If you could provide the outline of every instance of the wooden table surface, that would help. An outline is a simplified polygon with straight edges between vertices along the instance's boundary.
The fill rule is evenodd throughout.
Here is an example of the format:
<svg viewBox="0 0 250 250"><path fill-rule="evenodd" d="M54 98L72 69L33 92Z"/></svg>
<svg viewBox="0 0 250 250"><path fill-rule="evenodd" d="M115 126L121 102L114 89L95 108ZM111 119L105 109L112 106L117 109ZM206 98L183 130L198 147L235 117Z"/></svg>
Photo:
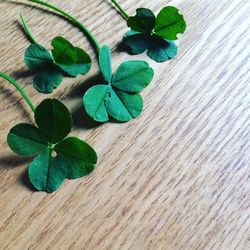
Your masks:
<svg viewBox="0 0 250 250"><path fill-rule="evenodd" d="M249 30L250 18L250 0L192 0L188 1L180 0L172 1L128 0L120 1L129 14L133 15L137 7L150 7L157 13L162 7L168 4L178 6L186 18L188 25L187 31L180 40L178 58L158 65L143 55L132 57L123 52L119 53L117 46L127 28L125 22L112 6L109 0L49 0L76 16L90 28L101 43L110 45L112 49L114 69L123 61L131 59L147 59L156 72L153 83L143 92L145 106L143 114L137 119L125 124L107 123L101 126L93 126L84 115L82 107L82 93L86 85L98 79L98 69L96 60L89 76L81 76L75 79L66 78L60 87L49 97L58 97L71 109L74 119L74 128L73 135L77 135L95 147L99 156L99 160L96 171L88 177L66 181L59 190L51 194L33 191L27 180L27 169L30 159L23 159L11 152L6 143L6 136L10 128L19 122L32 122L33 118L28 106L14 89L4 79L0 81L0 249L140 249L191 249L250 249L250 87L249 76L250 35ZM69 39L73 43L84 48L95 58L89 43L80 31L64 20L46 11L23 5L24 1L0 0L0 71L11 74L22 86L36 105L47 96L35 92L32 86L32 77L23 62L23 54L29 43L20 28L19 19L19 11L23 12L33 33L39 42L50 49L50 40L57 35L61 35Z"/></svg>

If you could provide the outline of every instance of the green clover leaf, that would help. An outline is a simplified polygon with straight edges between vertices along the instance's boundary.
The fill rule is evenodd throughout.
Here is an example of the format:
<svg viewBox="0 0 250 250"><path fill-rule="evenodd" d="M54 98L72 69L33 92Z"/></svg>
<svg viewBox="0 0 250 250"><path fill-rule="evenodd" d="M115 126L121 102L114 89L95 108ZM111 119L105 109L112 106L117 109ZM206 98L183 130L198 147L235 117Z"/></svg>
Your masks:
<svg viewBox="0 0 250 250"><path fill-rule="evenodd" d="M156 20L155 17L154 13L150 10L145 8L140 8L136 10L136 15L133 17L129 17L128 21L127 22L128 28L129 26L132 30L140 32L150 32L154 29Z"/></svg>
<svg viewBox="0 0 250 250"><path fill-rule="evenodd" d="M132 93L139 92L146 88L151 81L153 77L154 73L152 68L150 68L148 63L144 61L126 61L119 66L113 77L111 85L124 92Z"/></svg>
<svg viewBox="0 0 250 250"><path fill-rule="evenodd" d="M81 48L75 47L68 41L62 37L57 37L52 40L51 46L52 44L53 48L52 53L56 65L60 67L62 71L72 77L76 77L79 74L83 74L83 75L88 73L91 67L91 59L87 53L83 50Z"/></svg>
<svg viewBox="0 0 250 250"><path fill-rule="evenodd" d="M74 137L65 138L69 133L72 127L72 120L71 115L66 106L56 99L45 99L35 110L35 120L37 126L28 124L19 124L10 130L7 139L8 144L13 151L19 155L26 156L36 156L29 166L29 177L32 184L36 189L41 191L52 192L59 188L60 186L66 178L71 179L79 178L89 174L93 171L97 162L97 155L93 148L86 143Z"/></svg>
<svg viewBox="0 0 250 250"><path fill-rule="evenodd" d="M178 49L173 40L177 40L177 34L185 32L186 24L183 15L179 14L178 9L171 6L167 6L160 11L156 18L155 18L150 10L146 9L138 9L135 17L130 17L128 20L128 26L132 29L126 33L125 33L123 41L127 52L133 55L141 54L147 50L147 55L153 60L157 62L164 62L173 58L177 55Z"/></svg>
<svg viewBox="0 0 250 250"><path fill-rule="evenodd" d="M47 148L48 144L48 142L44 136L38 128L34 126L29 124L21 123L12 128L9 133L7 139L9 145L12 150L13 151L19 155L26 156L31 156L39 153Z"/></svg>
<svg viewBox="0 0 250 250"><path fill-rule="evenodd" d="M38 44L32 44L26 49L25 54L25 56L24 61L27 67L31 70L38 71L42 68L44 68L48 66L53 64L53 59L50 53L42 46Z"/></svg>
<svg viewBox="0 0 250 250"><path fill-rule="evenodd" d="M34 79L33 83L34 87L38 92L48 94L53 92L60 84L64 76L75 77L79 74L84 75L88 73L90 69L92 64L91 59L87 53L83 50L81 48L75 47L67 40L62 37L55 37L51 44L53 48L51 53L42 46L36 43L31 44L25 51L25 56L24 61L27 67L37 73Z"/></svg>
<svg viewBox="0 0 250 250"><path fill-rule="evenodd" d="M143 100L139 93L141 91L150 83L153 78L154 72L147 62L143 61L127 61L121 64L112 77L112 72L110 50L106 45L101 48L99 61L104 80L109 84L107 85L103 84L95 85L86 92L83 98L83 103L86 111L90 117L99 122L106 122L111 117L120 122L126 122L137 117L141 114L143 107Z"/></svg>
<svg viewBox="0 0 250 250"><path fill-rule="evenodd" d="M60 141L68 135L71 130L72 126L72 120L71 115L69 111L66 106L62 104L59 100L55 99L46 99L36 108L35 113L35 121L37 125L40 130L46 137L50 143L56 143Z"/></svg>
<svg viewBox="0 0 250 250"><path fill-rule="evenodd" d="M41 191L45 191L49 193L53 192L59 188L65 179L66 177L65 170L67 167L64 161L59 157L58 156L54 157L52 154L53 151L51 149L47 148L47 149L40 153L31 163L28 170L28 173L31 184L38 190Z"/></svg>
<svg viewBox="0 0 250 250"><path fill-rule="evenodd" d="M104 79L106 83L110 83L112 79L112 70L111 55L109 47L105 46L103 46L100 51L99 54L99 61L100 69L102 73Z"/></svg>
<svg viewBox="0 0 250 250"><path fill-rule="evenodd" d="M55 62L60 65L61 64L69 65L73 64L76 60L76 51L74 46L67 40L62 37L56 37L52 40L51 44L53 48L51 52Z"/></svg>
<svg viewBox="0 0 250 250"><path fill-rule="evenodd" d="M60 157L67 165L67 167L64 172L66 173L66 177L70 179L73 179L81 177L89 174L94 170L96 162L97 162L97 156L95 150L86 143L75 137L69 137L56 144L54 149L57 153L58 157Z"/></svg>
<svg viewBox="0 0 250 250"><path fill-rule="evenodd" d="M43 68L42 71L38 72L36 76L34 77L33 81L33 85L38 92L48 94L53 92L53 90L57 88L60 84L63 78L63 76L61 70L53 65L52 64L50 68Z"/></svg>
<svg viewBox="0 0 250 250"><path fill-rule="evenodd" d="M174 40L178 39L176 34L184 33L186 26L185 19L184 21L183 15L179 14L179 10L176 8L172 6L167 6L162 9L157 16L156 20L156 24L154 29L155 33L161 37L162 37L169 40Z"/></svg>
<svg viewBox="0 0 250 250"><path fill-rule="evenodd" d="M142 33L131 30L127 32L126 32L123 39L128 53L134 55L140 54L144 52L149 48L151 35L146 33Z"/></svg>
<svg viewBox="0 0 250 250"><path fill-rule="evenodd" d="M124 37L124 41L128 52L133 55L140 54L147 50L147 55L153 60L157 62L164 62L173 58L177 55L178 49L174 42L172 41L167 40L156 35L150 35L143 33L139 33L131 30L126 33Z"/></svg>

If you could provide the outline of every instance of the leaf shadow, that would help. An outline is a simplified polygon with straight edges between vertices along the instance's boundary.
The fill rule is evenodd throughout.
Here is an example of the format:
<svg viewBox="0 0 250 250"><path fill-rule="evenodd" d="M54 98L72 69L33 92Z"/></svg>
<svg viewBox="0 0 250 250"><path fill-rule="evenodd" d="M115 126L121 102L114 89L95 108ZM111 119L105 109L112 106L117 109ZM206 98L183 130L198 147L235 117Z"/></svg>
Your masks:
<svg viewBox="0 0 250 250"><path fill-rule="evenodd" d="M29 161L33 158L27 157L22 157L14 155L6 155L8 156L4 156L0 157L0 167L4 169L6 169L15 168L20 166L26 163L31 162Z"/></svg>
<svg viewBox="0 0 250 250"><path fill-rule="evenodd" d="M117 44L115 49L119 52L124 52L129 53L127 49L123 40L121 41Z"/></svg>
<svg viewBox="0 0 250 250"><path fill-rule="evenodd" d="M83 97L83 96L89 88L90 88L98 84L103 84L104 81L102 75L100 71L98 71L98 73L92 76L87 78L84 82L82 82L75 87L69 92L68 92L67 96L70 98L76 98Z"/></svg>
<svg viewBox="0 0 250 250"><path fill-rule="evenodd" d="M33 122L32 121L30 114L30 110L28 110L26 106L25 106L21 100L23 99L15 96L15 92L13 92L13 90L8 89L5 87L0 87L0 94L5 96L4 97L4 98L9 100L9 103L12 103L15 108L17 108L19 112L21 111L22 116L28 119L29 122Z"/></svg>
<svg viewBox="0 0 250 250"><path fill-rule="evenodd" d="M100 126L104 123L101 123L97 122L90 117L86 112L82 104L79 108L78 106L75 110L72 110L72 116L74 127L80 128L89 129L95 128Z"/></svg>
<svg viewBox="0 0 250 250"><path fill-rule="evenodd" d="M13 75L14 75L16 79L22 79L30 77L35 76L36 73L28 69L23 69L15 71L14 70ZM31 83L30 83L31 85L33 84Z"/></svg>
<svg viewBox="0 0 250 250"><path fill-rule="evenodd" d="M22 157L15 155L8 155L6 156L0 157L0 168L5 169L10 169L19 167L25 164L26 164L30 163L33 158L31 157ZM18 177L20 184L26 187L30 190L32 191L36 191L36 190L32 185L29 179L28 173L27 169Z"/></svg>
<svg viewBox="0 0 250 250"><path fill-rule="evenodd" d="M131 52L128 48L123 40L121 41L116 45L115 50L119 52L117 53L126 53L130 56L135 56L143 54L147 54L146 53L147 50L141 53L137 54L135 54L131 53Z"/></svg>
<svg viewBox="0 0 250 250"><path fill-rule="evenodd" d="M28 175L28 171L26 170L24 171L23 172L19 177L19 180L20 184L26 187L31 191L36 192L37 190L33 187L31 183Z"/></svg>

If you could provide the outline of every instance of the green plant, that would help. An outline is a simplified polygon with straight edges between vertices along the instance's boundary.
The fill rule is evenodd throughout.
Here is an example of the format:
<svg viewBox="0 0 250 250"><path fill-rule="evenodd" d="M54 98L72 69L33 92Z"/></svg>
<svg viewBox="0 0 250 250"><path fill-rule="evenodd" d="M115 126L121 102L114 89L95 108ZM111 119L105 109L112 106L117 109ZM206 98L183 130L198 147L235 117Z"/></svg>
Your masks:
<svg viewBox="0 0 250 250"><path fill-rule="evenodd" d="M75 137L67 137L71 130L72 126L72 118L70 113L66 106L57 99L46 99L39 104L36 108L20 86L14 79L0 72L0 77L4 78L16 88L27 102L34 114L35 125L31 124L21 123L13 127L10 131L7 137L7 141L10 148L17 154L23 156L35 156L35 159L31 163L28 170L29 178L31 183L36 189L41 191L52 192L59 188L60 186L66 178L71 179L79 178L89 174L93 171L97 162L97 155L94 149L85 142Z"/></svg>
<svg viewBox="0 0 250 250"><path fill-rule="evenodd" d="M104 122L108 121L110 116L116 120L123 122L125 122L137 117L141 114L143 107L143 100L139 93L141 91L150 83L153 77L154 73L147 63L143 61L128 61L121 64L113 76L112 71L110 50L107 46L103 46L100 51L99 62L101 71L106 84L102 84L96 85L89 89L84 96L83 100L86 111L95 121Z"/></svg>
<svg viewBox="0 0 250 250"><path fill-rule="evenodd" d="M128 53L135 55L136 54L141 54L147 50L147 55L152 59L157 62L164 62L175 57L177 54L177 47L174 41L178 39L177 35L184 32L186 28L186 23L182 15L180 14L178 9L172 6L167 6L162 9L156 17L153 12L149 9L145 8L140 8L136 10L136 16L129 16L117 2L116 0L111 0L118 9L127 22L127 26L132 29L125 34L123 39L125 47Z"/></svg>
<svg viewBox="0 0 250 250"><path fill-rule="evenodd" d="M27 1L39 4L55 11L60 14L79 27L90 39L95 46L98 56L100 69L103 75L104 81L107 84L97 85L89 89L85 94L83 98L83 103L86 111L95 121L102 122L108 121L111 117L120 122L125 122L137 117L141 114L143 106L143 102L139 92L145 88L152 80L154 73L152 68L144 61L128 61L121 64L118 68L114 75L112 75L112 70L110 50L107 46L101 46L97 41L93 34L79 21L64 11L48 3L38 0L27 0Z"/></svg>
<svg viewBox="0 0 250 250"><path fill-rule="evenodd" d="M21 13L21 19L25 30L32 43L25 51L25 56L24 61L27 67L32 71L36 72L36 76L34 77L33 84L34 87L38 92L46 94L50 93L59 86L61 82L64 75L70 77L75 77L79 74L84 75L88 73L91 67L91 59L87 53L83 49L73 46L69 41L62 37L56 37L52 40L51 44L53 48L51 53L45 48L36 41L34 37L31 33L24 18Z"/></svg>

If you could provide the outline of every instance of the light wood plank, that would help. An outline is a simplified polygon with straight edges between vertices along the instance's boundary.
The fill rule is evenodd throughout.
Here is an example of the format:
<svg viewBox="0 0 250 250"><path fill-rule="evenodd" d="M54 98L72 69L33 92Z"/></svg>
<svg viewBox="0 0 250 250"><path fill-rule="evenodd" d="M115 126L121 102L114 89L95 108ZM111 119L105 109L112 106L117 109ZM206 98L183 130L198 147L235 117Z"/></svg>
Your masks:
<svg viewBox="0 0 250 250"><path fill-rule="evenodd" d="M250 249L250 94L249 71L250 42L249 25L250 4L248 0L177 1L140 1L130 0L120 1L126 10L133 16L136 8L142 6L151 8L156 12L168 4L178 6L185 15L188 25L188 30L180 40L178 58L162 64L155 64L143 55L131 57L125 53L119 53L117 46L126 30L126 23L111 5L109 0L67 0L63 1L49 0L53 3L72 13L87 25L93 32L101 43L110 45L113 52L113 65L115 69L120 62L134 58L148 60L155 70L154 82L143 93L146 106L141 117L131 122L124 124L109 123L89 130L79 118L81 111L81 94L85 84L98 74L96 59L91 74L74 79L65 79L59 89L49 96L59 98L68 105L76 118L74 131L72 133L87 141L97 149L99 156L99 161L96 171L88 177L75 180L66 181L58 191L52 194L32 191L27 184L26 173L29 160L19 158L11 152L6 143L6 136L10 128L18 122L33 122L32 115L28 107L15 90L4 81L0 80L0 191L0 249L7 249L176 249ZM7 0L0 0L0 70L9 74L19 81L36 105L46 96L36 93L31 84L32 78L23 63L24 50L29 44L19 27L19 11L23 12L35 37L49 49L51 39L58 34L71 40L75 44L88 50L94 59L95 56L87 40L79 30L55 15L30 7Z"/></svg>

